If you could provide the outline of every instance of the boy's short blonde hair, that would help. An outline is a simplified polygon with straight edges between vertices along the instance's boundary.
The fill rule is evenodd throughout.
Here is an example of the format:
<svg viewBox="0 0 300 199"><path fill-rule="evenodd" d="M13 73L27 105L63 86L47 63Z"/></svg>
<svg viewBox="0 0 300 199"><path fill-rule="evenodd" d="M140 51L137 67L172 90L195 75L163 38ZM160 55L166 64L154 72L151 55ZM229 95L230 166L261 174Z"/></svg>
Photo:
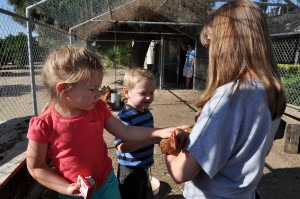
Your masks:
<svg viewBox="0 0 300 199"><path fill-rule="evenodd" d="M154 75L149 71L142 68L136 67L132 67L134 68L131 68L125 73L123 85L129 89L129 90L134 88L134 87L138 82L145 81L149 81L153 83L156 87L156 80Z"/></svg>

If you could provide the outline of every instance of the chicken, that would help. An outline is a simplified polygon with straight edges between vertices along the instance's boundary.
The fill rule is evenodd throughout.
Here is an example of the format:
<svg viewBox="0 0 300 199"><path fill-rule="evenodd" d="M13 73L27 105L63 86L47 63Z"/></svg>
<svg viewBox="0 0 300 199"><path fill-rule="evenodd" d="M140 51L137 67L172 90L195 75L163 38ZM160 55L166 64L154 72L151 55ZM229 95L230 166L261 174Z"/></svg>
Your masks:
<svg viewBox="0 0 300 199"><path fill-rule="evenodd" d="M110 102L111 98L111 91L110 87L107 86L105 90L105 94L102 98L101 96L100 99L103 98L103 100L107 100L105 101L109 100Z"/></svg>
<svg viewBox="0 0 300 199"><path fill-rule="evenodd" d="M163 154L169 155L173 155L178 156L181 150L193 127L193 126L190 127L184 130L179 128L175 129L171 136L169 138L165 138L160 141L160 147Z"/></svg>
<svg viewBox="0 0 300 199"><path fill-rule="evenodd" d="M109 109L111 109L115 106L114 105L110 100L111 100L111 91L110 87L106 87L105 91L105 95L100 97L99 99L103 100L107 105Z"/></svg>

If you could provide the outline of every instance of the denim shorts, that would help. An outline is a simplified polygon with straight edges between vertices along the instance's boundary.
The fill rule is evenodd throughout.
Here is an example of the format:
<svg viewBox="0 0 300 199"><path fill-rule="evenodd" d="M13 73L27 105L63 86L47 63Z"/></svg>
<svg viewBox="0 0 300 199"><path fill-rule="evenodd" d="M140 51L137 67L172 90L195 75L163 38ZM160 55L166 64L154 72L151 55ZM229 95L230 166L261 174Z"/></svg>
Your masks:
<svg viewBox="0 0 300 199"><path fill-rule="evenodd" d="M118 185L118 181L114 173L114 170L112 169L108 177L102 187L94 191L91 196L91 199L121 199L120 191L119 190ZM58 193L60 199L84 199L84 197L77 197L64 195L59 193L59 195Z"/></svg>
<svg viewBox="0 0 300 199"><path fill-rule="evenodd" d="M192 66L188 67L185 66L183 70L183 76L186 77L191 78L193 75L193 67Z"/></svg>

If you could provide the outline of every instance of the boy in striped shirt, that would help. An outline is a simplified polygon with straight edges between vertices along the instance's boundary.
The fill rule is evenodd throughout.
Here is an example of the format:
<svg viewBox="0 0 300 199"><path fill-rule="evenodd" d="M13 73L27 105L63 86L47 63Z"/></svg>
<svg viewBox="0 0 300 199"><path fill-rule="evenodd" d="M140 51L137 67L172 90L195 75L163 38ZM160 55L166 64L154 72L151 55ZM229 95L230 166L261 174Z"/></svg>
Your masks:
<svg viewBox="0 0 300 199"><path fill-rule="evenodd" d="M122 199L148 199L153 198L152 190L149 178L148 168L152 166L154 162L153 154L154 144L159 144L160 139L154 139L142 142L125 142L119 138L115 138L115 143L118 163L119 161L117 176L119 183L119 188L121 193ZM154 123L152 114L148 108L153 101L154 97L154 93L156 86L156 81L154 75L149 71L139 68L131 68L126 73L124 77L124 85L123 89L124 95L128 98L128 102L119 113L117 117L119 119L125 124L129 126L140 126L154 128Z"/></svg>

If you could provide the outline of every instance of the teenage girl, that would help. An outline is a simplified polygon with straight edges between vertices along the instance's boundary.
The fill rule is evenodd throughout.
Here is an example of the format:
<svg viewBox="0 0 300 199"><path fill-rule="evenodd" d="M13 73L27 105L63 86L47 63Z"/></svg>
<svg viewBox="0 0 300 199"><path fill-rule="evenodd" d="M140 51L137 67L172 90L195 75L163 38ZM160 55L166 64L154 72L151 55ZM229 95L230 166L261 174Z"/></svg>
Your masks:
<svg viewBox="0 0 300 199"><path fill-rule="evenodd" d="M222 199L226 198L237 199L258 199L259 195L256 189L258 183L262 176L266 156L271 149L275 133L286 106L286 101L281 83L277 64L275 58L265 17L258 6L247 0L236 0L225 4L213 13L204 28L205 34L201 34L201 40L205 46L209 44L209 62L206 89L198 102L200 110L197 114L198 119L182 151L177 157L170 155L166 156L166 163L170 174L176 183L185 183L183 196L188 199Z"/></svg>

